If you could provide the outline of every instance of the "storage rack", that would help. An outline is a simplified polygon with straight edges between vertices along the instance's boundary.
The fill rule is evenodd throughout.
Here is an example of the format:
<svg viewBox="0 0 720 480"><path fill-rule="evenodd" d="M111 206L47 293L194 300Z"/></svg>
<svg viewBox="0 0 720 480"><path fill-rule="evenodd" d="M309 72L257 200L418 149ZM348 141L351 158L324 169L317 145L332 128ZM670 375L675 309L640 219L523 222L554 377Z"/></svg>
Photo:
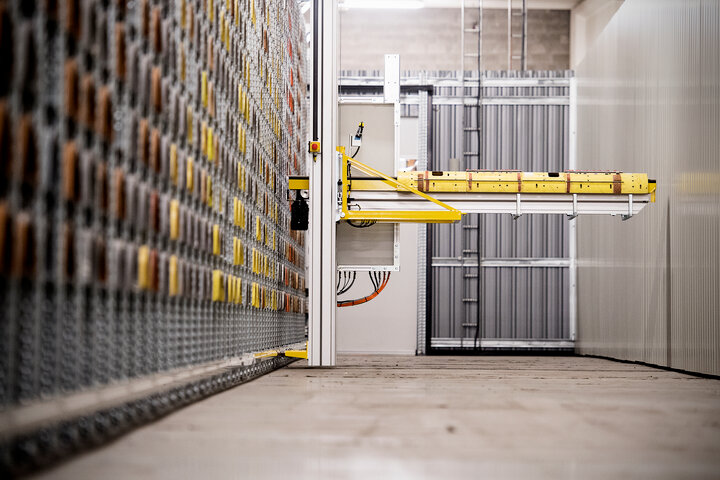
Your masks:
<svg viewBox="0 0 720 480"><path fill-rule="evenodd" d="M0 81L0 371L0 421L3 425L0 466L19 471L112 435L182 405L286 363L286 359L257 360L252 353L305 341L304 234L289 231L288 174L304 174L306 71L304 24L295 2L283 0L176 0L25 2L0 2L0 65L5 73ZM98 395L117 386L131 387L146 378L167 386L141 395L116 395L114 403L59 409L83 392ZM163 384L164 373L174 379ZM33 417L38 409L48 414Z"/></svg>

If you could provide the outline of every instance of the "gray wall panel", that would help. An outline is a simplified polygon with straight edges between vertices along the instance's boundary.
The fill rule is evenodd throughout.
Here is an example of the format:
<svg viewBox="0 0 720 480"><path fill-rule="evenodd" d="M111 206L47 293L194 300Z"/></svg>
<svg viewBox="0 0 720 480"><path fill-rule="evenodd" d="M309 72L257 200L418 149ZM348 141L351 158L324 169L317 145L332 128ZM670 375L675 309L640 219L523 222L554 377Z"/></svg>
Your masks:
<svg viewBox="0 0 720 480"><path fill-rule="evenodd" d="M478 308L480 308L480 338L511 340L565 340L570 339L568 271L562 267L482 267L480 292L478 290L478 267L438 266L433 268L432 335L435 339L475 339L478 322ZM477 127L477 109L446 104L435 105L433 121L433 161L431 168L435 170L463 169L515 169L527 171L565 171L569 161L568 129L569 125L569 105L542 105L529 103L522 105L484 105L482 113L483 148L481 160L463 152L478 152L477 135L463 135L463 127ZM513 220L510 215L466 215L459 224L432 226L432 257L451 257L477 261L478 255L484 259L533 258L568 258L568 220L561 216L532 215ZM484 72L484 79L508 78L508 86L483 88L483 97L507 98L516 97L565 97L569 96L569 87L514 86L512 77L566 78L569 72ZM457 86L435 87L435 99L458 97L461 93ZM466 86L466 96L477 96L477 87ZM462 346L471 348L475 346L472 341Z"/></svg>
<svg viewBox="0 0 720 480"><path fill-rule="evenodd" d="M582 218L578 226L579 274L579 352L652 363L712 374L720 374L720 191L717 187L720 173L720 5L716 1L667 1L627 0L618 11L578 68L578 159L579 167L647 172L658 180L657 202L626 223L612 218Z"/></svg>

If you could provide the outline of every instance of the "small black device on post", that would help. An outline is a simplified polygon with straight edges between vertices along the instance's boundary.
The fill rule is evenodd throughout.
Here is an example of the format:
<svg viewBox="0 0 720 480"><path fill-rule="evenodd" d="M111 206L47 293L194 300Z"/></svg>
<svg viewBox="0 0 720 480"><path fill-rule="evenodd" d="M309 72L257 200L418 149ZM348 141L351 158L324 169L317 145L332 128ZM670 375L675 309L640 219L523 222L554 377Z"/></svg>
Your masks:
<svg viewBox="0 0 720 480"><path fill-rule="evenodd" d="M291 206L291 222L290 226L291 230L300 230L304 231L308 230L309 216L309 207L306 201L302 196L299 189L297 195Z"/></svg>

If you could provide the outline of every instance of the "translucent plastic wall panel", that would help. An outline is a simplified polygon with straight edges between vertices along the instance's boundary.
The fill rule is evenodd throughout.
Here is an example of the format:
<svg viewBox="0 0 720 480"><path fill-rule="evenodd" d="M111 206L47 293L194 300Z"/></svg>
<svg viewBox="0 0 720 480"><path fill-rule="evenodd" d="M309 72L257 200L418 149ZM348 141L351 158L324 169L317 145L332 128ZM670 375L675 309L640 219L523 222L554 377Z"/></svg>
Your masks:
<svg viewBox="0 0 720 480"><path fill-rule="evenodd" d="M720 375L720 171L720 4L714 0L678 1L627 0L617 12L578 68L578 165L585 168L647 172L658 181L657 202L645 209L641 215L624 223L615 218L580 218L578 228L579 273L579 351Z"/></svg>

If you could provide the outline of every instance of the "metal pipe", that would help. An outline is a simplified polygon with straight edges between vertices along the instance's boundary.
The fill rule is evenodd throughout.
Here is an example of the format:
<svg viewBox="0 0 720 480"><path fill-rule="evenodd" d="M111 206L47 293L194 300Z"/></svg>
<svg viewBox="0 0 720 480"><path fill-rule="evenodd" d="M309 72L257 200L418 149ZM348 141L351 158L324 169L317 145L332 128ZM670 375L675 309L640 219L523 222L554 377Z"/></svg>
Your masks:
<svg viewBox="0 0 720 480"><path fill-rule="evenodd" d="M507 17L507 48L508 46L507 59L508 63L507 68L508 70L512 70L512 0L508 0Z"/></svg>
<svg viewBox="0 0 720 480"><path fill-rule="evenodd" d="M527 70L527 9L526 0L522 0L522 20L521 57L522 70L524 71Z"/></svg>

